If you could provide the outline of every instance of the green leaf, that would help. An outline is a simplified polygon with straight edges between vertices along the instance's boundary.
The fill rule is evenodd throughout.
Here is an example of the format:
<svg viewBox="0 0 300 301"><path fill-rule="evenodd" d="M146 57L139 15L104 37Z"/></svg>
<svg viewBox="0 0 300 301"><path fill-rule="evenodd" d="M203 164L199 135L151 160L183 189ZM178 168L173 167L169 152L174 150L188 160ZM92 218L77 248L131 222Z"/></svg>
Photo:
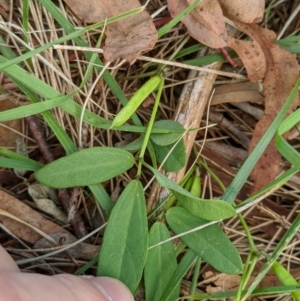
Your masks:
<svg viewBox="0 0 300 301"><path fill-rule="evenodd" d="M194 252L217 270L229 274L238 274L242 272L242 262L238 252L232 243L217 225L212 225L197 231L182 236L181 238ZM206 223L207 221L197 218L183 208L177 208L179 207L169 209L166 215L167 221L170 226L175 233L178 234L188 231Z"/></svg>
<svg viewBox="0 0 300 301"><path fill-rule="evenodd" d="M34 162L32 159L32 162L19 160L17 159L12 159L8 158L0 157L0 167L10 168L19 169L30 171L35 171L40 169L42 165L38 162Z"/></svg>
<svg viewBox="0 0 300 301"><path fill-rule="evenodd" d="M300 153L285 140L282 135L289 130L299 122L300 118L300 109L296 111L283 121L278 130L276 134L275 144L277 149L282 155L290 164L296 166L300 171Z"/></svg>
<svg viewBox="0 0 300 301"><path fill-rule="evenodd" d="M154 174L157 180L162 187L169 189L180 202L182 206L186 207L186 209L190 211L195 215L201 218L208 220L219 220L228 218L232 216L236 213L233 207L229 204L221 200L207 200L201 199L195 196L166 177L150 166L144 163Z"/></svg>
<svg viewBox="0 0 300 301"><path fill-rule="evenodd" d="M105 211L107 215L108 216L109 216L114 205L108 194L102 185L98 184L96 185L89 185L89 188L90 190L93 194L95 198L95 199Z"/></svg>
<svg viewBox="0 0 300 301"><path fill-rule="evenodd" d="M124 150L111 147L93 147L95 148L86 149L74 153L68 156L58 159L42 168L36 173L36 179L45 185L56 188L65 188L77 186L82 186L100 183L116 176L124 172L133 166L134 162L133 156L128 152Z"/></svg>
<svg viewBox="0 0 300 301"><path fill-rule="evenodd" d="M165 146L173 143L177 141L181 136L184 131L184 130L183 126L179 123L171 120L159 120L154 123L154 127L160 129L166 129L171 131L174 130L177 132L173 132L165 134L156 134L152 133L150 137L152 141L158 145Z"/></svg>
<svg viewBox="0 0 300 301"><path fill-rule="evenodd" d="M167 284L165 289L160 300L161 301L169 300L169 297L172 296L173 292L177 287L178 284L179 286L182 279L186 274L193 264L198 256L197 254L190 249L188 249L185 253L179 264L178 264L177 268L171 278Z"/></svg>
<svg viewBox="0 0 300 301"><path fill-rule="evenodd" d="M141 149L142 145L143 145L144 135L139 136L138 138L122 147L122 149L124 149L130 152L135 152Z"/></svg>
<svg viewBox="0 0 300 301"><path fill-rule="evenodd" d="M88 262L84 265L77 269L74 273L74 275L78 275L78 276L83 274L94 265L98 262L98 256L97 256L93 258Z"/></svg>
<svg viewBox="0 0 300 301"><path fill-rule="evenodd" d="M182 169L185 165L186 161L186 151L185 146L183 140L180 140L177 144L177 142L164 146L157 145L157 144L153 142L153 146L157 159L158 162L161 163L167 158L162 167L166 170L169 171L178 171ZM169 153L171 149L172 149L171 153ZM175 148L174 144L176 144Z"/></svg>
<svg viewBox="0 0 300 301"><path fill-rule="evenodd" d="M194 196L190 197L176 192L172 190L172 192L179 201L182 206L191 213L197 217L202 218L208 220L216 220L216 221L228 218L234 216L236 213L235 209L230 205L222 200L207 200L198 198Z"/></svg>
<svg viewBox="0 0 300 301"><path fill-rule="evenodd" d="M4 111L5 112L0 112L0 122L8 121L26 117L41 113L42 112L52 109L60 105L64 102L72 98L76 93L73 93L69 95L64 95L51 99L37 103L31 104L8 110Z"/></svg>
<svg viewBox="0 0 300 301"><path fill-rule="evenodd" d="M145 270L144 275L145 281L146 301L159 301L162 294L165 289L168 282L175 271L177 267L176 255L172 241L166 243L158 246L149 250L145 266ZM150 231L149 238L149 245L154 245L171 237L167 228L164 224L160 222L156 222L152 227ZM167 300L171 301L176 300L179 296L179 291L180 287L177 283L175 288L172 293Z"/></svg>
<svg viewBox="0 0 300 301"><path fill-rule="evenodd" d="M300 52L300 37L299 35L297 36L290 36L285 38L278 41L277 42L281 47L287 50L292 53L297 54L299 54Z"/></svg>
<svg viewBox="0 0 300 301"><path fill-rule="evenodd" d="M36 161L27 157L10 150L7 149L3 147L0 147L0 155L2 155L11 159L13 159L17 161L26 162L29 164L33 164L31 165L36 167L33 170L37 170L44 166L43 164ZM8 167L15 168L15 166L5 166ZM29 169L31 170L33 169Z"/></svg>
<svg viewBox="0 0 300 301"><path fill-rule="evenodd" d="M275 247L268 259L260 270L259 274L256 277L251 283L245 295L243 296L244 300L248 300L247 299L253 291L262 280L268 272L273 264L277 259L283 252L300 229L300 216L299 213L293 222L283 236L280 241Z"/></svg>
<svg viewBox="0 0 300 301"><path fill-rule="evenodd" d="M106 276L116 278L121 281L134 293L141 279L144 266L147 254L148 242L147 220L145 200L142 184L139 181L135 180L129 183L119 198L111 213L106 230L104 234L103 243L100 251L97 276Z"/></svg>

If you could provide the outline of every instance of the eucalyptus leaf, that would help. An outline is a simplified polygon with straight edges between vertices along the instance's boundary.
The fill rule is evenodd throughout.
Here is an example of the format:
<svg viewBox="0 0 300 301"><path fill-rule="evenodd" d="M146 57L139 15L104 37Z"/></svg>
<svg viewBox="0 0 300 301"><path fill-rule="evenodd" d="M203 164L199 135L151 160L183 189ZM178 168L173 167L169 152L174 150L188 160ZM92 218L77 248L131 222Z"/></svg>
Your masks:
<svg viewBox="0 0 300 301"><path fill-rule="evenodd" d="M182 169L185 165L186 161L186 151L185 146L183 140L164 146L157 145L157 144L153 142L152 144L157 158L157 162L161 163L165 160L164 164L162 166L165 170L170 171L178 171ZM165 159L167 157L166 161Z"/></svg>
<svg viewBox="0 0 300 301"><path fill-rule="evenodd" d="M65 188L77 186L84 186L99 183L110 179L124 172L133 166L134 162L134 157L128 152L121 149L110 147L96 147L92 148L86 149L74 153L68 156L56 160L40 169L35 175L37 180L48 186L56 188Z"/></svg>
<svg viewBox="0 0 300 301"><path fill-rule="evenodd" d="M153 133L150 137L152 141L158 145L165 146L173 143L177 141L181 136L184 131L184 130L183 126L179 123L175 121L169 120L161 120L154 122L154 128L160 129L164 129L172 131L173 130L177 132L172 132L165 134L157 134Z"/></svg>
<svg viewBox="0 0 300 301"><path fill-rule="evenodd" d="M186 243L196 254L202 258L213 267L219 271L228 274L238 274L242 273L242 262L238 252L232 243L217 225L212 225L181 237L182 241ZM195 228L208 222L194 216L183 208L177 207L175 208L170 208L167 212L166 216L168 224L176 234L180 234Z"/></svg>
<svg viewBox="0 0 300 301"><path fill-rule="evenodd" d="M144 266L147 254L148 244L147 216L146 211L146 207L144 193L142 185L139 181L133 179L126 187L112 210L104 235L103 242L99 256L97 275L112 277L120 280L134 293L141 279Z"/></svg>
<svg viewBox="0 0 300 301"><path fill-rule="evenodd" d="M146 301L159 301L166 286L175 271L177 267L176 255L172 241L170 241L149 250L145 266L144 277L145 281L145 285ZM171 237L167 228L164 224L160 222L156 222L151 228L149 236L149 245L154 245ZM179 291L180 287L177 283L175 288L172 293L167 300L170 301L177 300L179 296Z"/></svg>
<svg viewBox="0 0 300 301"><path fill-rule="evenodd" d="M233 207L229 204L221 200L209 200L201 199L195 196L191 193L178 185L169 179L147 164L145 164L154 174L157 180L161 186L170 190L176 198L180 201L181 205L185 207L194 214L203 219L208 220L219 220L228 218L232 216L236 213Z"/></svg>

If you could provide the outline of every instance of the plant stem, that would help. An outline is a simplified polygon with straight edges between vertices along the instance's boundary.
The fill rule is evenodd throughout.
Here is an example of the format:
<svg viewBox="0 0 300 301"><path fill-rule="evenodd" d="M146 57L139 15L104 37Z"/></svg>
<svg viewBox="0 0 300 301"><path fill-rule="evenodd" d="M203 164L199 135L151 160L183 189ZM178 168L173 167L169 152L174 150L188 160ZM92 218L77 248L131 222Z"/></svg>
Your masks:
<svg viewBox="0 0 300 301"><path fill-rule="evenodd" d="M202 258L198 256L195 264L193 276L192 281L189 292L190 295L194 294L196 291L197 284L200 270ZM192 299L189 299L189 301L192 301Z"/></svg>
<svg viewBox="0 0 300 301"><path fill-rule="evenodd" d="M158 87L158 91L156 96L154 106L152 112L147 129L145 135L145 136L142 147L140 152L138 166L137 176L139 177L141 174L141 172L143 160L145 153L150 137L150 136L153 126L158 108L162 92L164 84L164 79L165 78L161 77L161 81Z"/></svg>
<svg viewBox="0 0 300 301"><path fill-rule="evenodd" d="M242 294L243 291L246 285L247 284L252 273L258 260L258 257L256 253L254 253L250 252L248 256L245 264L243 273L241 279L240 283L235 299L235 301L240 301Z"/></svg>

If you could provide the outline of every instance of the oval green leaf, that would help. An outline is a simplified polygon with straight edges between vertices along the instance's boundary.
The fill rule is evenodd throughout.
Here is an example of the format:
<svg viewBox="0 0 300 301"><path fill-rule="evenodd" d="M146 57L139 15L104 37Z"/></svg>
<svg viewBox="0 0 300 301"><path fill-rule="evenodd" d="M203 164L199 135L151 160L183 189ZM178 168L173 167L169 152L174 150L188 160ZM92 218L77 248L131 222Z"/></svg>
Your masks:
<svg viewBox="0 0 300 301"><path fill-rule="evenodd" d="M143 140L144 142L145 137L146 136L142 135L140 136L136 139L129 143L123 146L121 146L123 150L124 149L130 152L136 152L141 149L141 148L143 144Z"/></svg>
<svg viewBox="0 0 300 301"><path fill-rule="evenodd" d="M183 236L181 238L194 252L217 270L229 274L240 274L242 271L242 262L238 252L232 243L217 225L212 225L202 229ZM167 221L171 228L177 235L205 224L207 221L197 218L183 208L178 207L169 209L166 215Z"/></svg>
<svg viewBox="0 0 300 301"><path fill-rule="evenodd" d="M201 199L195 196L190 196L181 194L173 190L171 190L173 194L179 201L182 206L191 213L197 217L207 220L216 221L226 219L235 215L236 213L235 209L231 205L226 202L222 200L217 200Z"/></svg>
<svg viewBox="0 0 300 301"><path fill-rule="evenodd" d="M181 136L184 131L184 130L183 126L179 123L171 120L159 120L154 123L154 128L170 130L170 131L174 130L174 132L172 132L164 134L151 134L150 139L158 145L165 146L173 143L177 141Z"/></svg>
<svg viewBox="0 0 300 301"><path fill-rule="evenodd" d="M108 180L124 172L133 166L134 162L134 157L128 152L121 149L110 147L96 147L94 148L86 149L74 153L68 156L59 159L45 166L38 171L35 176L38 181L48 186L56 188L65 188L79 186L83 186L95 184Z"/></svg>
<svg viewBox="0 0 300 301"><path fill-rule="evenodd" d="M172 241L170 241L149 250L148 253L144 271L145 287L146 301L159 301L165 288L176 269L177 265L176 255ZM149 245L155 245L160 242L170 238L169 232L167 228L164 224L160 222L156 222L152 227L150 231L149 238ZM176 286L167 300L170 301L177 300L179 297L179 291L180 287L177 283Z"/></svg>
<svg viewBox="0 0 300 301"><path fill-rule="evenodd" d="M177 184L166 177L150 166L145 164L154 174L157 180L162 187L169 189L185 208L195 215L206 220L216 220L216 221L228 218L234 216L236 213L234 208L228 203L224 201L220 200L209 200L201 199L195 196L188 191L181 187Z"/></svg>
<svg viewBox="0 0 300 301"><path fill-rule="evenodd" d="M157 145L156 143L152 143L157 159L158 162L161 163L164 161L163 168L168 171L178 171L182 169L185 165L186 161L186 151L185 146L183 140L180 140L177 144L177 142L164 146ZM166 156L168 158L165 160ZM175 148L174 144L176 144Z"/></svg>
<svg viewBox="0 0 300 301"><path fill-rule="evenodd" d="M144 266L147 254L148 244L148 238L147 219L145 199L142 185L139 181L135 180L129 183L119 198L111 213L104 235L103 242L99 256L97 276L106 276L118 279L121 281L134 293L138 286L141 279Z"/></svg>

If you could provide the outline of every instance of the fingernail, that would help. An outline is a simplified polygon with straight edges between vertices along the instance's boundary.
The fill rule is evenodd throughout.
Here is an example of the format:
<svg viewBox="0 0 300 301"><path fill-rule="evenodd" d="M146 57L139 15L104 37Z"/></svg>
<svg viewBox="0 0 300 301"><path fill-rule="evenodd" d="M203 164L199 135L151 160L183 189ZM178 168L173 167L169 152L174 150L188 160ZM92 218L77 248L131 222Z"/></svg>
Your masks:
<svg viewBox="0 0 300 301"><path fill-rule="evenodd" d="M106 298L109 301L134 301L134 299L131 293L127 287L121 282L118 280L112 278L106 277L97 277L89 280L93 282Z"/></svg>

